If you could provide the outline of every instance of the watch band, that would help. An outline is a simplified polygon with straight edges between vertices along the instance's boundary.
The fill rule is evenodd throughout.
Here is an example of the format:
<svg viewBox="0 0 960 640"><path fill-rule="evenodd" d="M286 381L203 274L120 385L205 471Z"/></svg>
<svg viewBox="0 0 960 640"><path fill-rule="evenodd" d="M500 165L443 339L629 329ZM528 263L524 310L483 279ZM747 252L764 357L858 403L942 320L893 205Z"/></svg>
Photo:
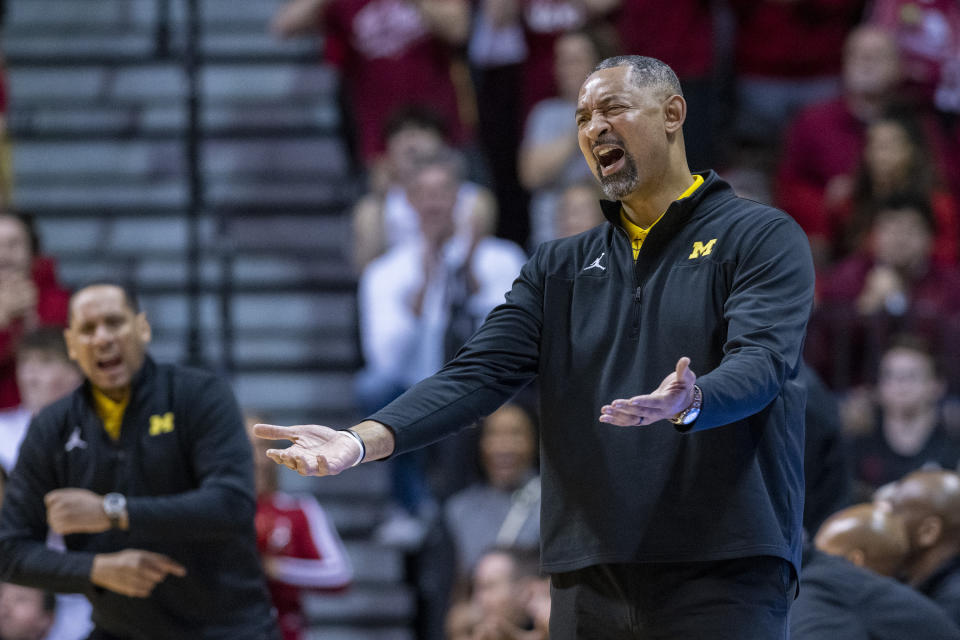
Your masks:
<svg viewBox="0 0 960 640"><path fill-rule="evenodd" d="M668 420L674 424L681 425L690 425L699 415L700 410L702 406L702 392L698 385L694 385L693 392L693 398L691 404L685 409L674 417Z"/></svg>

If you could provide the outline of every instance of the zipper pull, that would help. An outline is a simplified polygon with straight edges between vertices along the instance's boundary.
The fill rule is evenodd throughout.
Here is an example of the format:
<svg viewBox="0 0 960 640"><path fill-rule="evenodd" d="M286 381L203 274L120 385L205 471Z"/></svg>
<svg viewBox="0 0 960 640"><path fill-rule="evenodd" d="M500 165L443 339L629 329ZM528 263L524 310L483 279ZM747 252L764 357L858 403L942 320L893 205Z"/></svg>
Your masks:
<svg viewBox="0 0 960 640"><path fill-rule="evenodd" d="M637 302L641 302L642 300L642 286L638 286L635 291L634 297Z"/></svg>

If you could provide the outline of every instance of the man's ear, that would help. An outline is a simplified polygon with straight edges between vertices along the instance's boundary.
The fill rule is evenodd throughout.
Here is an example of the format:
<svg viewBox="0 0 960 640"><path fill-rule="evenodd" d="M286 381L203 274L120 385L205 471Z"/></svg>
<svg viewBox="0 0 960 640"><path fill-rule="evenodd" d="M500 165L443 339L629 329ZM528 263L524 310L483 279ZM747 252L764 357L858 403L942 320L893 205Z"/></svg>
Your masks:
<svg viewBox="0 0 960 640"><path fill-rule="evenodd" d="M922 519L919 524L916 531L916 539L919 546L926 548L933 546L939 541L943 533L943 521L939 516L931 515Z"/></svg>
<svg viewBox="0 0 960 640"><path fill-rule="evenodd" d="M135 316L135 322L136 330L142 342L146 344L150 342L152 338L152 329L146 317L146 313L142 311Z"/></svg>
<svg viewBox="0 0 960 640"><path fill-rule="evenodd" d="M845 554L845 558L850 562L856 566L863 567L865 562L865 555L862 549L854 548L849 551Z"/></svg>
<svg viewBox="0 0 960 640"><path fill-rule="evenodd" d="M674 133L681 130L687 113L687 106L685 100L682 96L674 94L667 98L664 104L665 127L668 133Z"/></svg>

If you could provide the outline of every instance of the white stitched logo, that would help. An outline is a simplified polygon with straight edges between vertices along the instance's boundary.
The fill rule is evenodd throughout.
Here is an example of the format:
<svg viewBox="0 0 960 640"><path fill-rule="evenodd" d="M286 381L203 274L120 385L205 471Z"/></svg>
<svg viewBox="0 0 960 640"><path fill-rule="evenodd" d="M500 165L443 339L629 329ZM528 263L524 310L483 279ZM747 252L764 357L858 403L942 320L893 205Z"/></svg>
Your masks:
<svg viewBox="0 0 960 640"><path fill-rule="evenodd" d="M74 430L71 434L65 446L66 452L69 452L76 448L83 449L87 448L87 443L83 441L80 435L80 428L76 426Z"/></svg>
<svg viewBox="0 0 960 640"><path fill-rule="evenodd" d="M603 270L607 268L599 263L605 255L604 251L599 257L590 264L583 269L583 271L596 268Z"/></svg>

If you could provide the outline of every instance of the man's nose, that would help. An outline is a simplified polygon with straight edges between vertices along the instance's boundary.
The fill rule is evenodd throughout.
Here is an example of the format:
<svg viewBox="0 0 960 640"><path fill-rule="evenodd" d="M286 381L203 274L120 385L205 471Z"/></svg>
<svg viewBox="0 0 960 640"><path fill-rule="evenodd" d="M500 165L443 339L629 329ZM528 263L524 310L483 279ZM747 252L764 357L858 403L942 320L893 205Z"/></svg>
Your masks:
<svg viewBox="0 0 960 640"><path fill-rule="evenodd" d="M599 114L593 114L590 118L589 122L584 126L584 131L588 139L592 141L595 140L605 133L609 131L609 124L605 118Z"/></svg>
<svg viewBox="0 0 960 640"><path fill-rule="evenodd" d="M113 331L109 329L106 325L102 324L95 329L93 336L94 342L97 344L104 344L110 341L113 337Z"/></svg>

